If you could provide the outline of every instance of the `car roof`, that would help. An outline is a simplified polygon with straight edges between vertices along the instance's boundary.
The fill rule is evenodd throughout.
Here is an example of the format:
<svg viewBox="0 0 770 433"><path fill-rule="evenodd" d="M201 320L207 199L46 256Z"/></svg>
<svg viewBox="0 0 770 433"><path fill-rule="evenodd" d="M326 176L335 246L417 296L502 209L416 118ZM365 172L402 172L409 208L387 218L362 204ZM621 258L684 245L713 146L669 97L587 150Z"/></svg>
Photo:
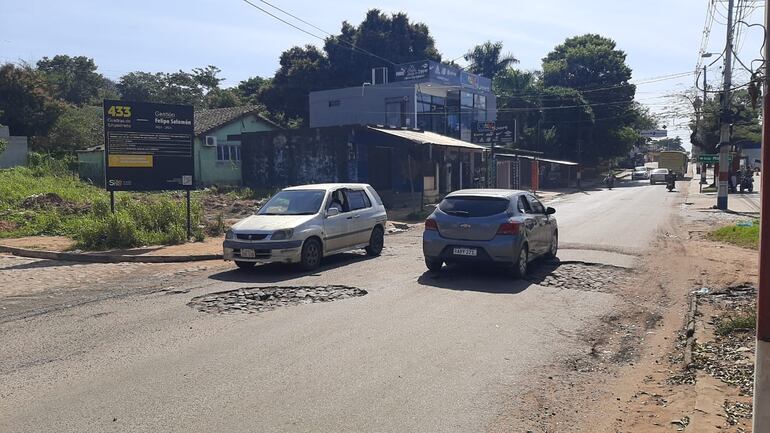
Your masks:
<svg viewBox="0 0 770 433"><path fill-rule="evenodd" d="M526 191L505 189L465 189L452 192L445 197L447 198L463 196L489 197L510 199L521 194L526 193Z"/></svg>
<svg viewBox="0 0 770 433"><path fill-rule="evenodd" d="M361 189L368 187L371 187L367 184L361 183L324 183L320 184L311 184L295 186L284 188L284 190L292 191L293 190L330 190L342 188Z"/></svg>

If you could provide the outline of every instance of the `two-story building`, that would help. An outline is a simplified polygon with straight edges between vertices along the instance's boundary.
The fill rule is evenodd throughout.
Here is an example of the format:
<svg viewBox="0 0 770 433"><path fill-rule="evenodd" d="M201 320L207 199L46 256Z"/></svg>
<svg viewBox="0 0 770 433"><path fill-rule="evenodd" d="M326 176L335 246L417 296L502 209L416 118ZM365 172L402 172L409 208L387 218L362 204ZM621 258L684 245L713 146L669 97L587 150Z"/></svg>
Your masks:
<svg viewBox="0 0 770 433"><path fill-rule="evenodd" d="M309 124L311 128L321 127L355 125L380 125L423 130L436 133L468 142L475 142L473 134L477 125L496 121L496 99L491 90L492 80L434 61L426 60L373 71L372 81L353 87L311 92L309 96Z"/></svg>

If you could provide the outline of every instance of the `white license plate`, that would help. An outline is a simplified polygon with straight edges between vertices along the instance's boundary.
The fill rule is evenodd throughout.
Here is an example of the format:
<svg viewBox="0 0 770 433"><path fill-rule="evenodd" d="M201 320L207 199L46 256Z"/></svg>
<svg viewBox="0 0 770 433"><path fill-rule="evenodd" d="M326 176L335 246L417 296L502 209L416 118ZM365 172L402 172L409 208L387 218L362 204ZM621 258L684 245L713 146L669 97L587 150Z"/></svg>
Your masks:
<svg viewBox="0 0 770 433"><path fill-rule="evenodd" d="M473 248L454 248L453 250L453 254L455 255L466 256L470 256L474 257L477 256L477 249Z"/></svg>
<svg viewBox="0 0 770 433"><path fill-rule="evenodd" d="M255 258L255 251L252 249L241 249L240 252L240 256L243 258Z"/></svg>

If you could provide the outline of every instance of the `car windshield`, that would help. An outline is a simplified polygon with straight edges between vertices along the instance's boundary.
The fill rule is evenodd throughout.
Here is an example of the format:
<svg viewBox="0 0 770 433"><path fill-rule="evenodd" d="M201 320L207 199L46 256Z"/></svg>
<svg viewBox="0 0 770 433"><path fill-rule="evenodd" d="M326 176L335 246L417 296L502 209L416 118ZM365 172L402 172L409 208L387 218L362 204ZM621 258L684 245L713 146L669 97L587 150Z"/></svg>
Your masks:
<svg viewBox="0 0 770 433"><path fill-rule="evenodd" d="M646 171L646 167L640 166L635 168L636 171Z"/></svg>
<svg viewBox="0 0 770 433"><path fill-rule="evenodd" d="M668 172L668 170L666 169L657 169L653 171L653 173L658 174L667 174Z"/></svg>
<svg viewBox="0 0 770 433"><path fill-rule="evenodd" d="M495 197L454 196L446 198L439 204L439 209L445 213L452 215L464 217L484 217L499 214L505 212L508 207L509 202L507 199Z"/></svg>
<svg viewBox="0 0 770 433"><path fill-rule="evenodd" d="M312 215L318 213L325 195L325 191L321 190L284 190L274 196L262 207L258 213L260 215Z"/></svg>

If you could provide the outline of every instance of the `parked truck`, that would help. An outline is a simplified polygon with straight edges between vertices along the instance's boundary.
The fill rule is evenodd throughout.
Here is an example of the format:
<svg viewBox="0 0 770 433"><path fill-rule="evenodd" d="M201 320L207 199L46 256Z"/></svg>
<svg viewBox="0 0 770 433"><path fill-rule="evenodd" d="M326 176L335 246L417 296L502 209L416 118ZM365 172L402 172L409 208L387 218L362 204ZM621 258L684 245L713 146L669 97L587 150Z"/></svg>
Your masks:
<svg viewBox="0 0 770 433"><path fill-rule="evenodd" d="M664 168L668 169L677 175L677 179L682 179L687 172L688 157L686 152L676 151L663 151L659 153L658 162L658 168Z"/></svg>

